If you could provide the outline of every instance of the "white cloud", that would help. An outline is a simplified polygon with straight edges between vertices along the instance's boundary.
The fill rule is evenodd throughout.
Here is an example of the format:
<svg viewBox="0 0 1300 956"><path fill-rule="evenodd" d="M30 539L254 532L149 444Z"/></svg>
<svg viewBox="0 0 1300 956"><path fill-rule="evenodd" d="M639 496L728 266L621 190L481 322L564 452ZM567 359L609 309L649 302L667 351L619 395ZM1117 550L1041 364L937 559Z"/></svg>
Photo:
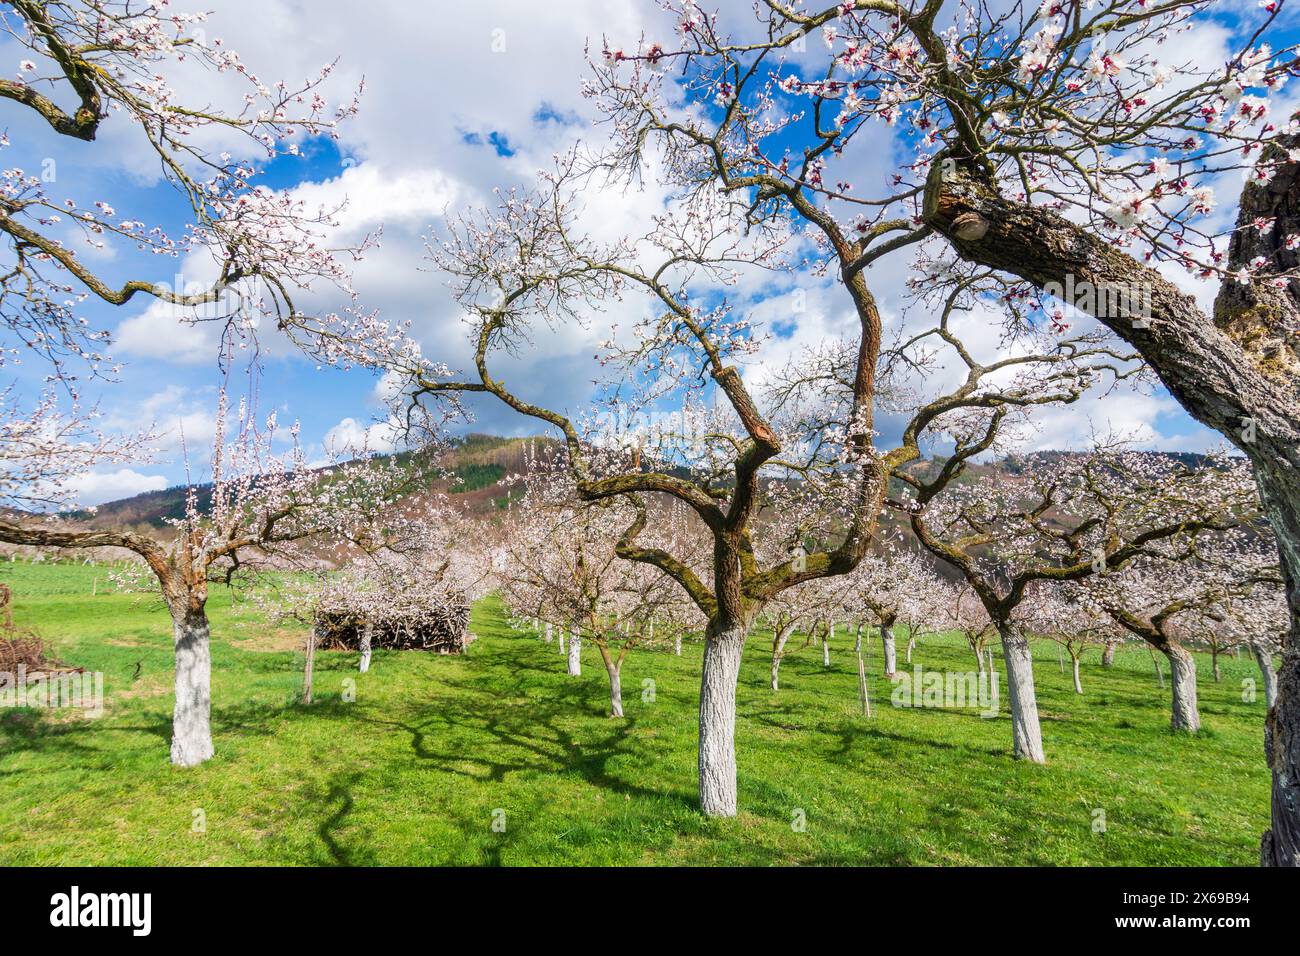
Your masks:
<svg viewBox="0 0 1300 956"><path fill-rule="evenodd" d="M89 506L133 496L144 492L162 490L171 484L163 475L145 474L129 468L123 468L115 471L86 473L69 482L76 493L77 500L83 505Z"/></svg>

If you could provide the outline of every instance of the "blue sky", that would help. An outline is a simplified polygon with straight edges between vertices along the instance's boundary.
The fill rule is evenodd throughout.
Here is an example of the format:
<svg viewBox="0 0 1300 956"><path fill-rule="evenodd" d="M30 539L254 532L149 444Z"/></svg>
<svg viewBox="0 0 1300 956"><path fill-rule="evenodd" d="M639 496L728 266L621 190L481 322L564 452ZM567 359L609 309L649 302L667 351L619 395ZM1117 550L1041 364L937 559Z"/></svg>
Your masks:
<svg viewBox="0 0 1300 956"><path fill-rule="evenodd" d="M575 0L560 9L521 0L418 5L392 0L371 3L364 17L342 0L214 0L208 27L267 78L298 79L339 57L327 96L342 101L364 74L367 90L359 117L342 127L340 143L315 142L301 158L281 158L265 171L265 184L323 199L350 198L342 232L353 237L383 225L383 245L359 267L355 282L363 303L393 321L411 320L428 356L459 366L469 354L463 325L437 274L426 269L420 236L446 214L489 201L491 187L526 182L571 142L603 135L591 126L592 106L580 96L584 43L605 33L632 48L640 34L666 36L669 29L650 0ZM183 325L139 296L125 309L89 303L86 316L117 333L112 355L126 364L117 382L86 388L111 428L155 426L165 434L158 460L103 470L83 483L83 501L89 504L182 481L181 432L194 458L202 458L220 378L210 331ZM98 143L85 144L53 136L33 115L7 107L4 119L10 143L3 162L36 170L49 155L58 159L55 195L107 201L123 214L180 232L185 211L128 125L111 117ZM298 419L310 450L318 455L330 436L356 435L381 412L376 375L325 370L273 342L258 382L259 411L278 410L281 422ZM1218 442L1159 392L1045 415L1043 442L1058 447L1083 438L1097 424L1139 429L1149 447L1202 449ZM585 406L595 374L590 358L601 329L572 327L546 337L503 367L513 383L574 413ZM845 328L847 304L833 287L810 288L808 313L793 324L775 297L754 289L739 304L778 327L792 348ZM80 252L110 282L138 279L170 282L180 263L120 250L111 256ZM657 196L587 196L592 222L644 222ZM480 403L477 430L516 434L535 433L535 425L495 405ZM177 85L202 101L219 102L226 89L210 78L189 77ZM29 364L0 370L29 394L39 389L41 370ZM895 307L905 269L877 277L885 310ZM0 70L16 70L21 54L12 42L0 44ZM1249 7L1223 0L1224 16ZM314 304L335 308L343 304L337 296Z"/></svg>

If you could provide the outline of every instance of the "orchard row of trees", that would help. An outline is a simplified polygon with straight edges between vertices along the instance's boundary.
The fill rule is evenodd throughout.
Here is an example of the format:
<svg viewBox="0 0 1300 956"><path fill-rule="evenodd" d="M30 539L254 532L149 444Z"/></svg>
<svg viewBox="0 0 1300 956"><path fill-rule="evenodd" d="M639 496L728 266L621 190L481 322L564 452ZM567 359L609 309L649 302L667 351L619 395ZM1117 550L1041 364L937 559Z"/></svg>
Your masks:
<svg viewBox="0 0 1300 956"><path fill-rule="evenodd" d="M703 622L699 752L700 807L708 815L736 814L735 692L742 646L757 622L770 619L780 639L821 588L859 595L861 613L811 612L822 627L873 619L886 636L905 612L895 586L852 587L862 575L903 576L906 559L887 549L882 515L892 511L964 584L950 611L977 643L994 634L1004 650L1017 756L1043 760L1027 634L1081 635L1118 626L1170 657L1177 723L1194 730L1194 684L1183 645L1198 627L1222 636L1285 622L1281 667L1264 742L1274 779L1272 827L1261 842L1264 863L1300 864L1300 289L1297 278L1300 122L1269 116L1269 104L1297 67L1274 3L1243 13L1227 28L1209 0L1057 0L992 8L965 0L853 0L819 9L764 0L750 13L719 15L690 0L663 2L671 37L593 38L586 91L603 122L598 140L565 153L536 183L434 227L429 254L469 319L472 366L463 373L427 356L407 330L360 307L346 265L367 249L333 246L330 215L258 185L252 155L294 153L304 138L333 134L354 103L329 108L319 90L329 71L300 84L270 83L166 7L93 0L59 4L22 0L3 13L6 28L34 57L22 80L0 82L0 96L42 118L56 134L90 141L115 112L136 124L194 217L181 238L94 204L51 196L39 176L6 170L0 223L9 258L0 297L8 353L40 356L60 397L36 405L38 435L9 401L0 417L8 502L51 502L80 469L130 454L131 440L101 435L75 406L81 374L106 374L108 334L83 320L81 299L123 306L139 294L220 314L227 363L270 324L323 364L374 369L401 383L393 411L423 434L464 413L466 398L495 401L557 432L572 498L533 490L569 564L553 568L543 547L519 543L511 560L516 613L582 630L600 647L614 687L638 615L673 629ZM1012 446L1043 412L1152 377L1241 453L1190 470L1109 447L1061 458L989 488L972 479L971 463ZM603 330L593 415L550 407L502 378L502 359L568 322ZM195 294L137 281L111 287L58 238L65 228L158 255L208 254L218 279ZM252 536L178 527L182 559L145 555L164 589L185 597L212 568L280 545L302 510L279 505ZM822 288L854 318L850 333L790 356L732 288L757 301ZM587 226L583 199L591 190L655 189L654 214L610 240ZM169 75L202 68L248 81L243 105L231 112L180 105ZM319 503L332 533L367 547L346 501ZM70 545L44 524L5 519L0 539ZM883 311L880 287L891 269L913 275L907 302ZM297 306L307 288L337 287L341 308L313 315ZM178 690L188 686L194 626L178 624ZM1181 37L1214 35L1222 58L1180 56ZM214 133L241 137L245 148L209 153L201 145ZM1219 284L1211 313L1181 283ZM294 467L281 480L308 498L335 484L301 486ZM608 420L649 422L632 435L609 435ZM952 451L936 468L920 467L931 449ZM553 592L561 579L589 582L566 596ZM94 542L146 550L128 538Z"/></svg>
<svg viewBox="0 0 1300 956"><path fill-rule="evenodd" d="M1260 516L1248 468L1240 458L1209 458L1193 467L1160 455L1099 448L1088 454L1052 455L1022 460L1015 472L998 469L950 483L937 506L910 513L921 549L903 548L902 535L867 556L848 574L814 579L785 591L753 621L772 635L771 689L778 691L781 661L793 636L820 643L828 665L832 646L851 647L861 666L863 638L880 640L884 675L893 678L899 667L896 628L907 635L904 664L910 664L916 640L928 633L956 633L965 638L982 673L990 641L1000 641L1006 668L1016 757L1045 760L1028 651L1031 638L1056 642L1071 664L1076 693L1084 693L1079 663L1093 649L1109 667L1120 644L1138 643L1163 656L1170 676L1172 730L1194 732L1201 728L1193 647L1212 653L1217 681L1219 654L1246 651L1258 661L1266 704L1272 708L1277 692L1274 659L1286 630L1286 601L1273 542ZM624 660L635 646L681 651L682 638L707 635L708 620L665 573L645 563L618 560L619 536L637 517L617 502L584 503L563 463L542 456L532 464L492 581L506 601L517 628L568 647L569 674L579 675L581 642L594 643L609 675L611 716L622 717L621 676ZM647 523L646 543L683 555L697 568L709 561L707 541L670 504ZM785 532L792 551L805 548L790 492L772 490L784 506L762 530ZM1065 548L1067 560L1057 560L1052 549ZM863 706L871 708L864 680ZM1024 668L1011 655L1024 652Z"/></svg>

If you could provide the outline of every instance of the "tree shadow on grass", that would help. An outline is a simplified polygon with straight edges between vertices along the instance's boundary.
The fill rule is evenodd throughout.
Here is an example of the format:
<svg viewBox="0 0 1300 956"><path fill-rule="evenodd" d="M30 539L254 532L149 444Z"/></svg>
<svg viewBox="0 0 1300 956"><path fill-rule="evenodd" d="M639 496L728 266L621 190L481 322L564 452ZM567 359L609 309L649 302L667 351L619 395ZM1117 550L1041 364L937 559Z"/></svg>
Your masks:
<svg viewBox="0 0 1300 956"><path fill-rule="evenodd" d="M413 754L427 767L484 782L502 782L511 774L575 774L586 783L618 794L662 800L666 797L690 809L695 806L692 795L642 786L611 770L609 764L618 757L637 756L640 741L629 733L637 726L636 718L610 719L602 729L586 704L591 689L576 683L551 689L546 699L518 696L524 682L517 681L513 693L498 686L485 687L472 680L443 682L457 696L408 706L403 713L382 717L365 714L359 720L409 734ZM586 722L578 735L564 725L576 720ZM493 739L492 746L483 746L483 734Z"/></svg>

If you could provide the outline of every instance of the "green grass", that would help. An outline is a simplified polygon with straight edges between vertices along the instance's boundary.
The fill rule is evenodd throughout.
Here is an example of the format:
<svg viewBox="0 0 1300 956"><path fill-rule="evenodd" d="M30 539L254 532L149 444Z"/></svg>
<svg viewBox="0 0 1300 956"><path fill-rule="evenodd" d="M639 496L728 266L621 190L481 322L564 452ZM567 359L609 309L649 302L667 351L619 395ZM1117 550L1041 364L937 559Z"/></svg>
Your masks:
<svg viewBox="0 0 1300 956"><path fill-rule="evenodd" d="M221 591L213 595L215 759L186 771L169 766L171 651L168 620L155 603L137 596L104 593L103 567L0 565L0 578L15 588L17 624L39 628L64 660L106 673L107 711L99 720L33 709L0 711L0 864L1138 864L1253 864L1268 817L1268 774L1262 756L1263 701L1242 702L1241 679L1257 676L1250 661L1225 658L1223 683L1210 680L1208 659L1200 660L1203 734L1174 737L1146 650L1121 651L1115 669L1084 663L1085 696L1076 698L1050 644L1039 645L1036 675L1048 764L1034 767L1011 760L1009 717L983 720L972 711L891 708L875 642L870 662L876 717L859 716L851 648L840 638L827 670L813 647L793 652L784 662L782 691L767 689L768 643L757 633L747 646L738 697L739 818L704 820L695 809L695 715L701 647L687 645L683 656L633 650L624 668L626 720L607 718L607 684L593 647L584 650L584 676L567 678L557 646L511 630L494 600L477 606L472 627L479 637L466 658L381 651L368 675L356 674L354 654L322 653L317 664L316 705L296 705L302 657L297 634L268 625ZM915 657L925 668L969 670L971 656L952 639L928 638ZM1094 809L1105 810L1106 832L1093 833ZM802 833L790 825L797 809L807 816ZM356 702L343 701L346 681L355 681ZM504 810L504 833L492 829L495 810ZM206 832L194 832L195 811L206 815ZM647 678L656 684L652 703L641 696Z"/></svg>

